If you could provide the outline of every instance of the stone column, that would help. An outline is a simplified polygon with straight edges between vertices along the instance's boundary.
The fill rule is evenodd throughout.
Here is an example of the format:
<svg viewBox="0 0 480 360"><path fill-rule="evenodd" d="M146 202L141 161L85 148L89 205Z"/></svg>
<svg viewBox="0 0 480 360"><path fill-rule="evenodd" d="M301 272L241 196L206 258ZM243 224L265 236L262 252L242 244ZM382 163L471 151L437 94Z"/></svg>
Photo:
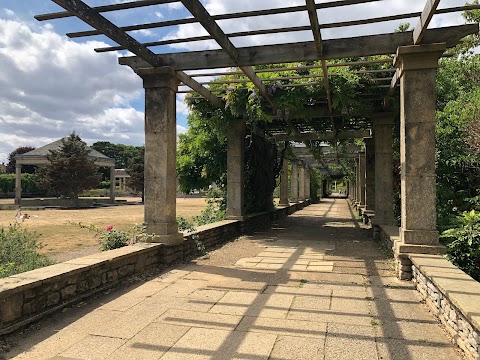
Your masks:
<svg viewBox="0 0 480 360"><path fill-rule="evenodd" d="M365 206L365 202L366 174L366 163L365 152L361 152L359 153L358 164L359 164L358 171L358 206L363 209Z"/></svg>
<svg viewBox="0 0 480 360"><path fill-rule="evenodd" d="M279 205L283 206L287 206L289 205L288 194L288 161L287 159L283 159L282 169L280 173L280 198Z"/></svg>
<svg viewBox="0 0 480 360"><path fill-rule="evenodd" d="M296 162L292 162L291 165L291 201L294 203L298 203L299 199L299 188L298 171L298 167Z"/></svg>
<svg viewBox="0 0 480 360"><path fill-rule="evenodd" d="M311 198L310 193L310 169L307 165L305 168L305 199L309 199Z"/></svg>
<svg viewBox="0 0 480 360"><path fill-rule="evenodd" d="M436 68L438 68L438 60L446 48L445 44L422 45L399 47L393 64L399 69L400 85L400 149L401 171L401 201L402 205L401 214L400 243L396 244L395 253L397 260L397 266L398 276L403 279L411 279L411 265L407 253L437 253L443 250L439 245L436 223L436 188L435 155Z"/></svg>
<svg viewBox="0 0 480 360"><path fill-rule="evenodd" d="M179 83L172 68L165 67L161 68L137 69L137 74L142 77L145 90L145 202L144 218L147 232L151 237L151 242L160 242L168 244L175 244L183 239L183 234L178 232L178 228L176 220L176 93Z"/></svg>
<svg viewBox="0 0 480 360"><path fill-rule="evenodd" d="M374 139L370 137L371 138L364 138L365 148L366 148L365 155L365 210L371 214L375 211L375 146Z"/></svg>
<svg viewBox="0 0 480 360"><path fill-rule="evenodd" d="M359 200L360 188L359 190L360 184L360 169L359 160L360 158L359 153L358 155L355 159L355 183L354 188L355 186L354 195L354 202L355 206L359 204Z"/></svg>
<svg viewBox="0 0 480 360"><path fill-rule="evenodd" d="M298 189L299 196L298 194L298 200L301 202L306 200L305 193L305 166L302 164L300 164L299 169L299 176L298 183L299 183L298 187L299 191Z"/></svg>
<svg viewBox="0 0 480 360"><path fill-rule="evenodd" d="M393 225L396 223L393 210L393 159L392 155L393 129L393 114L384 113L386 114L376 114L373 118L375 149L375 213L374 225Z"/></svg>
<svg viewBox="0 0 480 360"><path fill-rule="evenodd" d="M21 185L21 171L22 165L17 163L16 164L15 192L15 205L21 205L21 190L22 192Z"/></svg>
<svg viewBox="0 0 480 360"><path fill-rule="evenodd" d="M244 159L245 129L246 125L244 119L238 119L229 123L229 128L227 136L227 205L226 218L234 220L243 220L245 215L244 202Z"/></svg>
<svg viewBox="0 0 480 360"><path fill-rule="evenodd" d="M115 168L114 166L110 168L110 183L109 196L111 203L114 203L115 199L116 177L115 179Z"/></svg>

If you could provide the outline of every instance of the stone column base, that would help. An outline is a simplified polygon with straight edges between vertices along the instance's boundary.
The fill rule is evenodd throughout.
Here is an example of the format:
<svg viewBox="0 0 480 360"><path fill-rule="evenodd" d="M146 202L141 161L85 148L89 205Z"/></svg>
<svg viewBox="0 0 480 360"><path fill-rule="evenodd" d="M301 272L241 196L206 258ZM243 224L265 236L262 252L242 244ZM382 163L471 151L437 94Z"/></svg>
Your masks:
<svg viewBox="0 0 480 360"><path fill-rule="evenodd" d="M410 254L420 254L437 255L441 255L445 253L445 247L441 245L427 245L405 244L401 241L397 241L394 245L394 254L395 258L396 270L397 277L401 280L412 280L412 263L409 257Z"/></svg>

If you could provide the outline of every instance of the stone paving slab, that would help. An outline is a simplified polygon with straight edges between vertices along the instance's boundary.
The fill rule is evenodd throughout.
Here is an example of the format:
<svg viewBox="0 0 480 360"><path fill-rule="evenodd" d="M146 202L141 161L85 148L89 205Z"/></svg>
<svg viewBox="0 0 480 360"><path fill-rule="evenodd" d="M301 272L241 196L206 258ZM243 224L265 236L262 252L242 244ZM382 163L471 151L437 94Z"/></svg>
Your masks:
<svg viewBox="0 0 480 360"><path fill-rule="evenodd" d="M381 253L373 241L371 231L353 219L345 199L323 199L320 204L312 205L275 224L269 231L242 238L210 254L207 258L174 268L149 280L118 289L59 314L10 340L15 346L3 356L7 359L39 360L46 359L70 360L89 359L154 359L167 360L178 359L249 360L332 359L453 360L461 358L435 319L420 302L411 283L401 282L395 278L391 260Z"/></svg>

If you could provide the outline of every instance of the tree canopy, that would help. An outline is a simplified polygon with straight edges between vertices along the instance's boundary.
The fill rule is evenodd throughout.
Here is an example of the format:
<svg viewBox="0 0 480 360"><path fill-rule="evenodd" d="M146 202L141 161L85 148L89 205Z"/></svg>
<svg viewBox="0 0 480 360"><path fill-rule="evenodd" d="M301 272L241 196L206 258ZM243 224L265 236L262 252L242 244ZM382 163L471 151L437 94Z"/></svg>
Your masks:
<svg viewBox="0 0 480 360"><path fill-rule="evenodd" d="M22 146L17 148L8 155L8 162L6 166L6 171L11 174L15 173L16 169L16 161L15 156L17 155L26 153L35 149L35 147L27 146ZM33 174L36 172L37 168L36 166L30 165L23 165L22 168L22 172L26 173Z"/></svg>

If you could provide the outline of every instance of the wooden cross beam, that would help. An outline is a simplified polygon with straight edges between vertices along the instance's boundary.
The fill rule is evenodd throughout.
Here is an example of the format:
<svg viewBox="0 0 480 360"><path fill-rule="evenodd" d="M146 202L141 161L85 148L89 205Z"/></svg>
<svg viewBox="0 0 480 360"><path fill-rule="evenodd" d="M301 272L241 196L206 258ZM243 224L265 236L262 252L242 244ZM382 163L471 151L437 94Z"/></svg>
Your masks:
<svg viewBox="0 0 480 360"><path fill-rule="evenodd" d="M300 132L291 135L283 134L274 135L275 141L327 141L342 140L362 138L371 136L370 130L365 130L363 131L345 131L336 133L332 132L316 133L317 132L305 133L300 133Z"/></svg>
<svg viewBox="0 0 480 360"><path fill-rule="evenodd" d="M96 7L91 8L99 13L104 12L116 11L130 9L155 5L177 2L179 0L143 0L139 1L133 1L116 4L100 6ZM69 11L60 12L41 15L34 16L37 21L43 21L64 18L76 16L75 14Z"/></svg>
<svg viewBox="0 0 480 360"><path fill-rule="evenodd" d="M177 53L170 53L158 55L166 64L177 70L192 70L268 64L296 62L318 60L318 56L314 42L300 42L300 43L269 45L238 48L239 62L236 62L222 50L212 50ZM412 31L408 32L362 36L350 38L323 40L323 51L322 60L378 55L394 54L399 46L413 45ZM428 44L445 42L448 47L453 47L464 37L471 34L477 33L479 28L478 24L463 25L427 30L422 42ZM145 67L145 63L133 57L120 58L120 63L134 67Z"/></svg>
<svg viewBox="0 0 480 360"><path fill-rule="evenodd" d="M413 39L414 45L420 44L427 30L429 24L441 0L428 0L423 10L419 20L413 32Z"/></svg>
<svg viewBox="0 0 480 360"><path fill-rule="evenodd" d="M239 55L237 50L226 35L200 2L199 0L180 0L189 11L200 23L205 29L215 40L225 52L243 72L259 90L260 94L269 102L272 107L274 107L273 102L267 91L265 86L261 80L256 74L251 66L242 66L239 62Z"/></svg>

